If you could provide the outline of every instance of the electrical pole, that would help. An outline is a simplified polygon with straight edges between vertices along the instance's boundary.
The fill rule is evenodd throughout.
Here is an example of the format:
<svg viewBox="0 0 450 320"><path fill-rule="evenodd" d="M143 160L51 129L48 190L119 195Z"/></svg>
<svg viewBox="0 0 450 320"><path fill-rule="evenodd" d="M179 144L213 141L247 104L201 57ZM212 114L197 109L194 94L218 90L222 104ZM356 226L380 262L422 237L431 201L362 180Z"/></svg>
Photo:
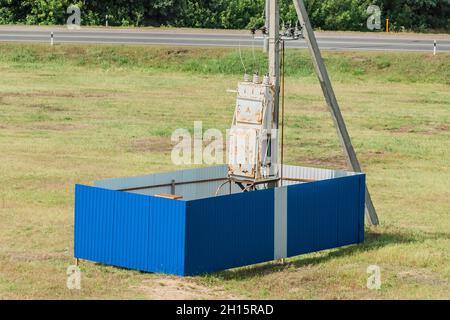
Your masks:
<svg viewBox="0 0 450 320"><path fill-rule="evenodd" d="M271 136L271 162L278 175L279 169L279 136L278 132L279 124L279 103L280 81L280 71L279 48L279 11L278 0L268 0L269 4L269 50L268 54L269 68L269 80L274 89L274 94L273 127L276 137Z"/></svg>

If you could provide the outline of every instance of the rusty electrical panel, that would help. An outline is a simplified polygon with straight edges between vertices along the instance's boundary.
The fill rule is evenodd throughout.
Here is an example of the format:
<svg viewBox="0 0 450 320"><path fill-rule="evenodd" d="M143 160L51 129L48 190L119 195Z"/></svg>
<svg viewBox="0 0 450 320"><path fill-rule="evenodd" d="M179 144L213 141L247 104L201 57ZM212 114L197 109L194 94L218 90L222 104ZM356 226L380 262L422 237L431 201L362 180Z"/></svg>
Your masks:
<svg viewBox="0 0 450 320"><path fill-rule="evenodd" d="M252 82L246 76L244 81L238 84L236 104L232 126L230 130L229 139L228 157L229 161L228 166L230 179L237 181L241 181L251 182L255 184L261 183L277 179L277 166L273 163L272 152L273 145L271 141L276 131L274 131L274 87L269 82L269 77L265 76L261 82L259 76L255 75Z"/></svg>

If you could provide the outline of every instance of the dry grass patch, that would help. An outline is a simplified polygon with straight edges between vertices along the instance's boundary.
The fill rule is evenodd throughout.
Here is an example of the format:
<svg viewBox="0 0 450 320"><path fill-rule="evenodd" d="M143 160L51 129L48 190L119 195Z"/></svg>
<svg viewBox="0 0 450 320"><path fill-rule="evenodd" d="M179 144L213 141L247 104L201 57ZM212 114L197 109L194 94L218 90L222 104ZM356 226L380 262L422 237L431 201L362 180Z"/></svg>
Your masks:
<svg viewBox="0 0 450 320"><path fill-rule="evenodd" d="M225 291L223 287L209 287L198 284L185 278L179 278L162 276L157 279L143 281L141 285L137 286L136 289L142 292L146 298L154 300L154 299L165 300L193 300L208 299L217 300L221 299L232 300L242 299L245 297L233 295Z"/></svg>

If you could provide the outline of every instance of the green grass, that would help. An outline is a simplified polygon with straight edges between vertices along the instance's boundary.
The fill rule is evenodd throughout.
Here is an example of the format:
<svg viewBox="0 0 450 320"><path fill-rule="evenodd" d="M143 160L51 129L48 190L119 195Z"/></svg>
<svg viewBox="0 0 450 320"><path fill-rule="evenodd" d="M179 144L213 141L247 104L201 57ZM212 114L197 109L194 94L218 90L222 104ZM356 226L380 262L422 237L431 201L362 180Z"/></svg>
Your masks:
<svg viewBox="0 0 450 320"><path fill-rule="evenodd" d="M0 52L0 180L0 298L155 298L155 290L166 287L157 281L168 277L85 262L81 264L83 275L81 292L66 289L66 269L73 261L73 187L75 183L89 184L98 179L142 174L175 169L170 160L170 133L177 128L192 129L194 120L204 120L203 128L228 129L233 112L234 96L225 90L234 87L242 74L237 50L224 49L65 45L55 46L1 44ZM186 279L214 291L223 290L224 295L254 298L358 298L367 299L402 298L450 298L450 112L450 54L441 54L436 57L415 53L325 53L326 61L354 145L367 176L368 184L381 221L379 227L366 227L366 240L364 244L295 257L287 260L287 264L269 263ZM288 68L286 106L286 161L291 164L336 168L344 168L345 162L335 131L305 51L292 51L287 54ZM382 289L378 291L366 290L366 267L372 264L380 265L382 274ZM244 50L244 56L248 64L253 60L251 50ZM257 60L263 57L256 51Z"/></svg>
<svg viewBox="0 0 450 320"><path fill-rule="evenodd" d="M186 72L198 74L225 74L240 75L244 72L238 50L230 49L204 48L176 48L144 46L113 46L107 45L99 46L57 45L53 47L46 45L0 44L0 52L1 60L19 68L33 69L44 67L62 68L91 67L105 70L114 69L130 69L142 71L169 72ZM327 66L335 81L375 79L382 82L427 83L439 83L450 84L450 79L448 72L450 65L448 54L440 54L435 57L431 54L403 53L355 53L335 52L323 54ZM298 76L307 77L315 75L307 50L288 50L286 56L286 75L291 76ZM242 56L244 64L249 73L257 70L261 73L265 73L266 57L260 50L242 49Z"/></svg>

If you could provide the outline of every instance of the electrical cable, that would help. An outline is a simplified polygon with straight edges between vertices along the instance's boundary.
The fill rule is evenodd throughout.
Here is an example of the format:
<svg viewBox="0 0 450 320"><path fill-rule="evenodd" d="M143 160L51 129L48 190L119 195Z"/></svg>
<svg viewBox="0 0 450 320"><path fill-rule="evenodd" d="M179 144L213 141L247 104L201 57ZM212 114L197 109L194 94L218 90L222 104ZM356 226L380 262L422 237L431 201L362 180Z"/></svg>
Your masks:
<svg viewBox="0 0 450 320"><path fill-rule="evenodd" d="M241 47L241 41L239 37L238 46L239 54L241 63L243 67L245 75L246 73L247 75L247 70L244 63L242 56Z"/></svg>
<svg viewBox="0 0 450 320"><path fill-rule="evenodd" d="M231 180L228 180L226 181L219 186L215 193L215 196L217 196L221 188L228 183L230 183L230 187L231 185ZM230 192L231 194L231 190L230 188Z"/></svg>
<svg viewBox="0 0 450 320"><path fill-rule="evenodd" d="M256 64L255 48L254 41L255 43L255 38L253 35L252 42L252 48L253 64L253 71L256 72L259 76L260 68L260 64L258 64L258 70L256 70L256 66L257 62Z"/></svg>

